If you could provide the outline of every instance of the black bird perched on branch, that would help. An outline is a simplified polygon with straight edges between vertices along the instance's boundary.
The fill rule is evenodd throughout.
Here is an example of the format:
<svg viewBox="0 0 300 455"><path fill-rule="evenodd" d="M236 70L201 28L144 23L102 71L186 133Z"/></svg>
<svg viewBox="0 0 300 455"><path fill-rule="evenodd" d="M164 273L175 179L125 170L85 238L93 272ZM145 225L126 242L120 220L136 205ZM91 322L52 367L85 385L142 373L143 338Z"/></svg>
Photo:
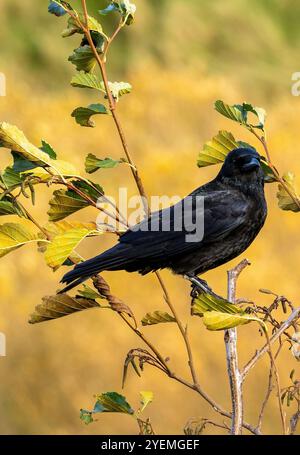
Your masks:
<svg viewBox="0 0 300 455"><path fill-rule="evenodd" d="M187 276L190 280L195 282L198 275L225 263L239 255L251 244L263 226L267 213L267 209L264 194L264 174L261 166L259 154L253 148L238 148L228 154L218 175L210 182L200 187L180 202L171 207L154 213L137 225L130 229L120 237L118 244L101 254L77 265L73 270L64 275L62 282L68 285L60 292L65 292L100 272L107 271L125 270L129 272L137 271L143 274L163 268L170 268L174 273ZM196 235L196 230L200 225L198 220L203 221L204 230ZM163 222L169 219L169 226ZM204 201L204 211L201 202ZM195 235L189 238L190 233ZM205 281L198 279L200 283Z"/></svg>

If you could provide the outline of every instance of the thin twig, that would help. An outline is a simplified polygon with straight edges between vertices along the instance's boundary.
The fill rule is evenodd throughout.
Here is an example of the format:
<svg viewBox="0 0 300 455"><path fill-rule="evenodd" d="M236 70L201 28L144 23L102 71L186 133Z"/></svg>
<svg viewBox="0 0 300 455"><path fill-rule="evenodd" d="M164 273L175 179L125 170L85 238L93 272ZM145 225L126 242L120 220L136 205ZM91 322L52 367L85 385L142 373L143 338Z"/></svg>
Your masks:
<svg viewBox="0 0 300 455"><path fill-rule="evenodd" d="M259 414L257 427L261 432L261 428L262 426L264 413L270 397L272 392L274 388L273 381L273 371L274 369L273 364L271 358L270 359L270 367L268 381L267 391L263 402L261 408L260 414ZM280 343L279 347L274 357L277 358L284 344Z"/></svg>
<svg viewBox="0 0 300 455"><path fill-rule="evenodd" d="M284 435L285 435L287 434L287 430L285 417L285 413L284 413L282 404L281 399L281 394L280 379L278 370L276 365L271 346L269 335L266 329L264 331L267 341L268 347L268 351L271 361L275 375L277 390L278 402L280 414Z"/></svg>
<svg viewBox="0 0 300 455"><path fill-rule="evenodd" d="M280 327L270 338L270 343L271 345L278 340L281 335L292 325L293 325L294 321L300 317L300 306L294 310L286 321L282 323ZM261 357L267 352L269 347L267 342L261 349L257 350L253 357L250 360L244 367L241 371L241 375L243 382L250 371L256 364Z"/></svg>

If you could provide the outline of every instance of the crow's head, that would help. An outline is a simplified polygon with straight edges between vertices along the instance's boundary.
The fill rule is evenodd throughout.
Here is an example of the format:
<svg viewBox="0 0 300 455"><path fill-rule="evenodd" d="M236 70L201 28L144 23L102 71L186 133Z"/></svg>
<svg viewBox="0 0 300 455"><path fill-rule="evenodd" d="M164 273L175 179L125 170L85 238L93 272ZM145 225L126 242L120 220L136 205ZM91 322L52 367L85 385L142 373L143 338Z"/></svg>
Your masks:
<svg viewBox="0 0 300 455"><path fill-rule="evenodd" d="M238 148L233 150L228 154L222 167L219 175L223 177L247 180L252 180L261 179L263 176L263 172L261 166L261 157L254 148Z"/></svg>

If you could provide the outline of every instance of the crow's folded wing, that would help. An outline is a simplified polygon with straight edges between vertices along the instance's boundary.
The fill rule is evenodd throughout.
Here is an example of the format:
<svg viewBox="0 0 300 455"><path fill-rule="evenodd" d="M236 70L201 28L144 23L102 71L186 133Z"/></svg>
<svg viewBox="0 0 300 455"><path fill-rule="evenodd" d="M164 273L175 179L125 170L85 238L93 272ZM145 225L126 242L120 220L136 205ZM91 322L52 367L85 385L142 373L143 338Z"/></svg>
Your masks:
<svg viewBox="0 0 300 455"><path fill-rule="evenodd" d="M161 257L170 258L195 249L201 247L201 245L220 240L240 226L248 222L249 206L249 201L241 192L230 190L222 190L201 194L204 198L204 209L201 208L201 204L197 205L195 196L184 199L185 204L179 203L169 208L154 213L147 219L135 226L120 237L120 243L132 247L130 249L136 258L152 258ZM204 213L204 229L202 241L195 242L187 241L187 234L191 233L191 223L195 223L197 216L202 218ZM168 223L170 219L170 228L166 229ZM183 225L183 229L179 230L177 229Z"/></svg>

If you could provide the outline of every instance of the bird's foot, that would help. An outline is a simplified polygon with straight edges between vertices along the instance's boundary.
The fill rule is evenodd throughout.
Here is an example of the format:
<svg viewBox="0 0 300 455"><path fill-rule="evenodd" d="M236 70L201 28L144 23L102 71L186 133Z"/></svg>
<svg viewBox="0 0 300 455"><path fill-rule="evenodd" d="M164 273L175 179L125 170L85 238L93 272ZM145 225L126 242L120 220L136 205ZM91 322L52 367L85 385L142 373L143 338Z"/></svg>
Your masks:
<svg viewBox="0 0 300 455"><path fill-rule="evenodd" d="M212 294L213 292L205 280L201 279L198 277L185 275L185 278L188 279L191 283L192 290L191 291L191 297L195 298L200 293L208 293Z"/></svg>

